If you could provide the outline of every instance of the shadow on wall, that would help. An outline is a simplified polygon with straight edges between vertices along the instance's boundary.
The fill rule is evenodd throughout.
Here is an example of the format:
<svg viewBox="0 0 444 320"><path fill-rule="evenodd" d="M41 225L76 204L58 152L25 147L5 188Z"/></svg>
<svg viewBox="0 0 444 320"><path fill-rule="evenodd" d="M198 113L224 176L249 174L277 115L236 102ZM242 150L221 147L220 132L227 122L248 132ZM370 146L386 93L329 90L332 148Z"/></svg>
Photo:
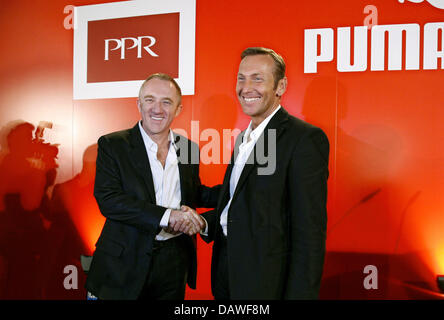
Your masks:
<svg viewBox="0 0 444 320"><path fill-rule="evenodd" d="M395 129L386 123L373 120L363 121L360 126L344 130L343 126L348 124L349 108L346 89L336 77L318 77L309 84L306 90L302 111L305 120L322 128L328 136L330 143L330 167L327 242L327 249L320 295L321 299L443 299L435 283L436 276L429 268L430 262L423 260L425 248L420 241L406 247L409 241L417 240L409 234L406 238L406 216L411 207L423 194L421 190L416 190L408 197L402 193L401 178L398 168L403 150L403 142ZM365 266L374 265L378 270L378 289L368 289L364 288L364 280L367 275L364 271ZM361 106L353 106L356 112Z"/></svg>
<svg viewBox="0 0 444 320"><path fill-rule="evenodd" d="M388 254L357 252L327 252L325 261L328 266L328 274L324 274L321 286L320 295L320 299L348 299L346 300L381 299L424 299L428 300L433 299L443 300L444 295L440 294L436 284L431 284L430 280L434 275L423 260L421 252L414 251L404 254ZM368 271L364 272L365 266L371 266L375 267L374 271Z"/></svg>
<svg viewBox="0 0 444 320"><path fill-rule="evenodd" d="M43 138L44 129L53 127L51 123L41 122L37 128L31 123L16 120L4 127L1 132L2 152L0 167L0 299L84 299L86 295L82 285L76 285L71 280L71 290L64 287L64 268L69 264L77 267L78 283L82 284L83 274L80 263L80 254L87 252L79 235L63 203L58 200L57 192L51 194L52 188L56 191L61 188L54 186L58 166L57 161L58 145L47 143Z"/></svg>
<svg viewBox="0 0 444 320"><path fill-rule="evenodd" d="M330 143L330 175L328 183L329 190L327 244L328 249L336 251L351 251L360 252L364 251L379 252L384 252L386 247L394 241L393 229L386 216L381 213L387 212L390 165L393 159L387 150L363 141L357 136L343 130L343 125L347 123L349 110L346 87L337 79L332 77L320 77L313 80L308 86L305 93L303 104L302 113L306 121L322 128L328 136ZM376 236L379 241L374 241Z"/></svg>
<svg viewBox="0 0 444 320"><path fill-rule="evenodd" d="M78 289L75 298L85 299L86 292L83 287L86 279L81 267L80 259L80 255L91 254L89 247L93 245L97 239L98 235L93 240L87 231L91 230L100 232L103 222L93 194L97 153L97 144L89 146L84 152L82 171L76 175L70 180L54 187L52 199L52 209L53 221L58 222L54 227L55 232L53 238L58 240L52 245L54 264L53 262L54 269L53 273L57 280L50 282L51 286L48 291L49 298L54 299L67 295L62 284L66 275L59 271L61 266L70 265L75 265L79 271Z"/></svg>

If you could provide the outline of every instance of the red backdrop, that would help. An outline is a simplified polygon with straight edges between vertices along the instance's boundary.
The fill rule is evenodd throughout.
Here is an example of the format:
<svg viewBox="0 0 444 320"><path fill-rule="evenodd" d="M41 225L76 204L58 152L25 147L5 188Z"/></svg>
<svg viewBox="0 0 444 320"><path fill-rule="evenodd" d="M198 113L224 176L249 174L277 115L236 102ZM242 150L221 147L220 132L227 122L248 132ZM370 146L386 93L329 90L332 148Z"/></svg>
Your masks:
<svg viewBox="0 0 444 320"><path fill-rule="evenodd" d="M221 134L224 128L245 128L250 120L241 112L235 93L236 75L242 49L251 46L263 46L275 49L286 59L289 86L281 104L291 113L324 129L331 143L328 207L327 251L321 293L322 299L385 299L442 298L436 283L436 276L444 273L444 138L442 127L444 121L443 58L438 60L438 70L421 70L338 72L336 66L336 52L331 62L318 63L318 73L304 75L304 29L333 28L336 43L337 27L363 26L367 1L360 0L276 1L255 0L239 1L232 0L214 1L196 0L196 54L195 95L183 97L183 113L175 120L174 127L186 129L191 134L191 120L199 121L199 129L216 128ZM73 30L65 28L67 15L63 9L68 5L78 6L112 1L18 0L0 2L0 33L3 45L0 52L1 202L0 213L0 298L61 299L85 299L84 276L81 271L79 254L92 254L104 220L100 214L92 194L96 140L103 134L133 126L139 118L135 98L116 99L72 100ZM375 0L370 3L378 9L378 24L419 23L422 32L426 22L444 22L444 11L427 3L400 3L396 0ZM211 247L198 240L198 290L187 290L187 299L210 299L210 267ZM226 164L201 165L201 180L208 185L221 184ZM76 265L79 270L79 289L66 290L63 286L65 265ZM378 289L365 289L363 284L367 264L378 268ZM33 140L40 121L52 122L52 128L45 128L41 141ZM57 168L52 161L58 148ZM437 45L442 51L443 40Z"/></svg>

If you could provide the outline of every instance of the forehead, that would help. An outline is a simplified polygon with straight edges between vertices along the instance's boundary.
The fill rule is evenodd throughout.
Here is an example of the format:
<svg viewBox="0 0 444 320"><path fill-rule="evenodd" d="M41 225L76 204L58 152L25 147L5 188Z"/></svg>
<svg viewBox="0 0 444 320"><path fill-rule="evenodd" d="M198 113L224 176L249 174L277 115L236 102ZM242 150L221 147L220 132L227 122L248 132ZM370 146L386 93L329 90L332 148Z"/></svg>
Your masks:
<svg viewBox="0 0 444 320"><path fill-rule="evenodd" d="M239 68L239 73L244 75L255 74L259 73L260 74L269 74L271 77L273 74L274 66L274 62L273 58L268 55L254 55L250 56L246 56L240 63Z"/></svg>
<svg viewBox="0 0 444 320"><path fill-rule="evenodd" d="M162 97L166 97L173 98L173 97L178 98L178 94L177 90L174 85L170 81L161 79L153 78L146 82L143 86L140 91L141 95L141 97L149 95Z"/></svg>

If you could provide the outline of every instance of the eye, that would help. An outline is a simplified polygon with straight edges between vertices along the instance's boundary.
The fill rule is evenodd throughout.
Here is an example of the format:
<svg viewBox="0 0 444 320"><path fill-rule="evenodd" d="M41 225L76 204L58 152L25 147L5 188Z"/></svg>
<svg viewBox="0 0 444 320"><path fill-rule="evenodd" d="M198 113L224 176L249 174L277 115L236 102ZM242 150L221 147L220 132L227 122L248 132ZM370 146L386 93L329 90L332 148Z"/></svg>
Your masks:
<svg viewBox="0 0 444 320"><path fill-rule="evenodd" d="M263 81L264 80L260 77L256 77L255 76L254 81L259 82Z"/></svg>
<svg viewBox="0 0 444 320"><path fill-rule="evenodd" d="M238 76L237 81L239 82L244 81L244 77L242 76Z"/></svg>
<svg viewBox="0 0 444 320"><path fill-rule="evenodd" d="M150 97L147 97L147 99L146 97L144 101L147 103L153 103L154 101L154 99Z"/></svg>
<svg viewBox="0 0 444 320"><path fill-rule="evenodd" d="M173 103L169 100L164 100L162 101L163 105L167 106L171 106L172 104Z"/></svg>

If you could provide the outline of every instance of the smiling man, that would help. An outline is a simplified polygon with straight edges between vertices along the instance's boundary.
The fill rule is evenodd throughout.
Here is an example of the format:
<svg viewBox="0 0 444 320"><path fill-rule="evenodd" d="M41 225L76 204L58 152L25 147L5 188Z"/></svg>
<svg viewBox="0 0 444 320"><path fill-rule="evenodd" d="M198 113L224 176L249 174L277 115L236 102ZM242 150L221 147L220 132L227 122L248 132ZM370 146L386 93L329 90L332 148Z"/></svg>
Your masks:
<svg viewBox="0 0 444 320"><path fill-rule="evenodd" d="M287 79L285 76L285 70L280 66L275 66L270 55L260 54L245 56L240 63L236 89L239 101L245 114L251 117L251 129L255 129L279 107L280 98L286 90L287 84Z"/></svg>
<svg viewBox="0 0 444 320"><path fill-rule="evenodd" d="M204 223L201 217L194 212L182 210L183 206L192 207L215 207L218 194L218 187L211 189L201 185L199 177L199 163L191 163L193 152L198 152L198 146L184 137L174 133L170 128L172 122L182 109L180 88L173 78L165 74L153 74L142 84L137 102L142 119L133 128L102 136L98 141L98 153L94 193L101 212L107 219L98 240L86 284L87 290L100 299L184 299L186 282L193 289L196 284L196 257L195 240L191 236L202 229Z"/></svg>
<svg viewBox="0 0 444 320"><path fill-rule="evenodd" d="M287 87L284 59L269 48L248 48L242 53L237 78L236 92L243 112L252 118L247 129L241 133L237 139L231 162L227 168L217 208L203 215L208 223L208 231L204 240L209 242L214 240L212 263L212 290L216 300L237 299L314 299L318 297L325 250L327 214L326 210L329 145L327 137L320 129L290 115L279 103ZM268 158L273 157L277 167L270 174L260 174L264 164L260 158L263 154L258 150L268 150ZM268 144L274 144L275 148L265 148Z"/></svg>

